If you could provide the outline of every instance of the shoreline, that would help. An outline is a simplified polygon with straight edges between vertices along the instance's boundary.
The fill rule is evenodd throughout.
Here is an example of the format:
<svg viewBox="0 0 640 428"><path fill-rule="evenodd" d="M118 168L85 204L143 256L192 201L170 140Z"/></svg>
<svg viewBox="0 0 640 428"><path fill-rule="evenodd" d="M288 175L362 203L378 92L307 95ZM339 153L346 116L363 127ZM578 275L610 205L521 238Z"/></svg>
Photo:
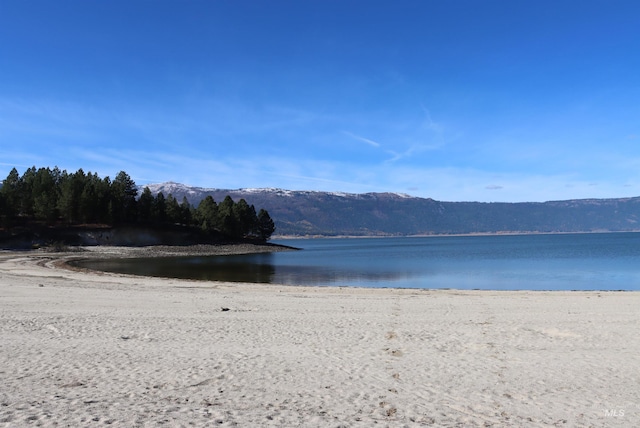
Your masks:
<svg viewBox="0 0 640 428"><path fill-rule="evenodd" d="M516 231L488 232L484 233L480 232L453 234L425 234L403 235L276 235L271 238L272 241L284 240L291 241L309 239L356 239L360 238L364 239L381 238L425 238L448 237L464 237L487 236L519 236L542 235L568 235L591 234L608 234L631 233L640 233L640 229L634 230L603 230L567 232L554 231L556 232L524 231Z"/></svg>
<svg viewBox="0 0 640 428"><path fill-rule="evenodd" d="M635 426L640 425L640 394L637 370L640 293L580 291L508 291L376 289L333 287L305 287L243 283L206 282L60 269L60 261L79 253L0 252L0 334L4 343L0 350L0 427L107 424L111 426L351 426Z"/></svg>
<svg viewBox="0 0 640 428"><path fill-rule="evenodd" d="M152 257L198 256L235 255L264 253L288 251L295 251L300 249L293 247L284 245L267 243L268 244L238 243L231 244L202 244L178 246L161 245L143 246L87 246L77 247L79 251L71 251L68 253L86 255L91 254L92 256L103 257L141 258Z"/></svg>

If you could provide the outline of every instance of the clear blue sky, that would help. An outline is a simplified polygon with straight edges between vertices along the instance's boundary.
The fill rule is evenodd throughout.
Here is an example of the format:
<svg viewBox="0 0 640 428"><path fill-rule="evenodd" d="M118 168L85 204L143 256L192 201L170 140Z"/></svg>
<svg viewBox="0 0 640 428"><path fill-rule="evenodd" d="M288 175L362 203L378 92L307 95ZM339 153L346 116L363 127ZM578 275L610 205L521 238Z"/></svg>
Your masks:
<svg viewBox="0 0 640 428"><path fill-rule="evenodd" d="M139 184L174 181L196 186L225 188L258 187L355 192L392 191L449 201L523 201L640 196L640 1L492 1L424 0L420 1L274 0L267 1L1 0L0 5L0 179L14 166L22 173L28 166L58 166L73 172L79 168L112 178L123 169Z"/></svg>

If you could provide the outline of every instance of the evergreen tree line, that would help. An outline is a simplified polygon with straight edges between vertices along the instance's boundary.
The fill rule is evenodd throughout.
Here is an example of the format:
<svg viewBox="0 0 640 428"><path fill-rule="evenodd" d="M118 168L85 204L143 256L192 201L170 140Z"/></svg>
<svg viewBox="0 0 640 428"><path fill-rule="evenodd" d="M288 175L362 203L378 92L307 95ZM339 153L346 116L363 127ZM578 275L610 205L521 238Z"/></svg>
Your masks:
<svg viewBox="0 0 640 428"><path fill-rule="evenodd" d="M210 195L202 200L197 207L192 206L184 197L180 203L170 194L165 197L161 192L154 196L146 186L138 199L138 187L127 173L121 170L113 181L109 177L101 178L96 174L86 173L81 169L73 173L55 168L38 168L33 167L26 170L22 177L14 167L0 187L0 220L4 228L32 221L38 221L49 225L106 224L110 225L125 224L158 225L178 224L199 227L204 233L213 234L219 233L230 239L248 238L267 241L275 230L275 226L267 211L262 209L258 212L243 199L235 203L229 195L218 205Z"/></svg>

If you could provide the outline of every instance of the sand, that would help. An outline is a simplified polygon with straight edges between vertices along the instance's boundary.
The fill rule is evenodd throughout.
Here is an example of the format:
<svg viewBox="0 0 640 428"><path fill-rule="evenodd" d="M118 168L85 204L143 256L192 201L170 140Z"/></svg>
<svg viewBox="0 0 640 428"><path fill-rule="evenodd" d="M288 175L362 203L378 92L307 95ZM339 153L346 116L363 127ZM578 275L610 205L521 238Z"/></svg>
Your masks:
<svg viewBox="0 0 640 428"><path fill-rule="evenodd" d="M0 253L0 427L159 426L397 427L406 426L640 426L640 292L519 292L365 289L216 283L81 272L62 269L57 262L70 254Z"/></svg>

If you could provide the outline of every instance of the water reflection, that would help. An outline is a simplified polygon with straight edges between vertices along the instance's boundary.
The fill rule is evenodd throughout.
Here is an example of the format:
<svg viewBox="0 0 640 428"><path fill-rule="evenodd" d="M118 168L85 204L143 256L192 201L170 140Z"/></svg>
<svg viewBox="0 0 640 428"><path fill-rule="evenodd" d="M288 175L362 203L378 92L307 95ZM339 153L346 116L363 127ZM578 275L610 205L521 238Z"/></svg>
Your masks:
<svg viewBox="0 0 640 428"><path fill-rule="evenodd" d="M251 262L246 260L223 256L211 257L186 257L144 258L108 259L84 260L73 263L80 267L95 270L146 276L190 279L212 281L253 282L260 283L271 283L275 275L275 268L270 261L269 254L261 254Z"/></svg>
<svg viewBox="0 0 640 428"><path fill-rule="evenodd" d="M234 256L167 257L162 258L89 259L72 262L76 266L94 270L145 276L189 279L211 281L244 282L295 285L354 285L374 282L387 281L392 282L413 276L407 272L373 271L333 268L319 266L278 264L272 253L259 254Z"/></svg>

